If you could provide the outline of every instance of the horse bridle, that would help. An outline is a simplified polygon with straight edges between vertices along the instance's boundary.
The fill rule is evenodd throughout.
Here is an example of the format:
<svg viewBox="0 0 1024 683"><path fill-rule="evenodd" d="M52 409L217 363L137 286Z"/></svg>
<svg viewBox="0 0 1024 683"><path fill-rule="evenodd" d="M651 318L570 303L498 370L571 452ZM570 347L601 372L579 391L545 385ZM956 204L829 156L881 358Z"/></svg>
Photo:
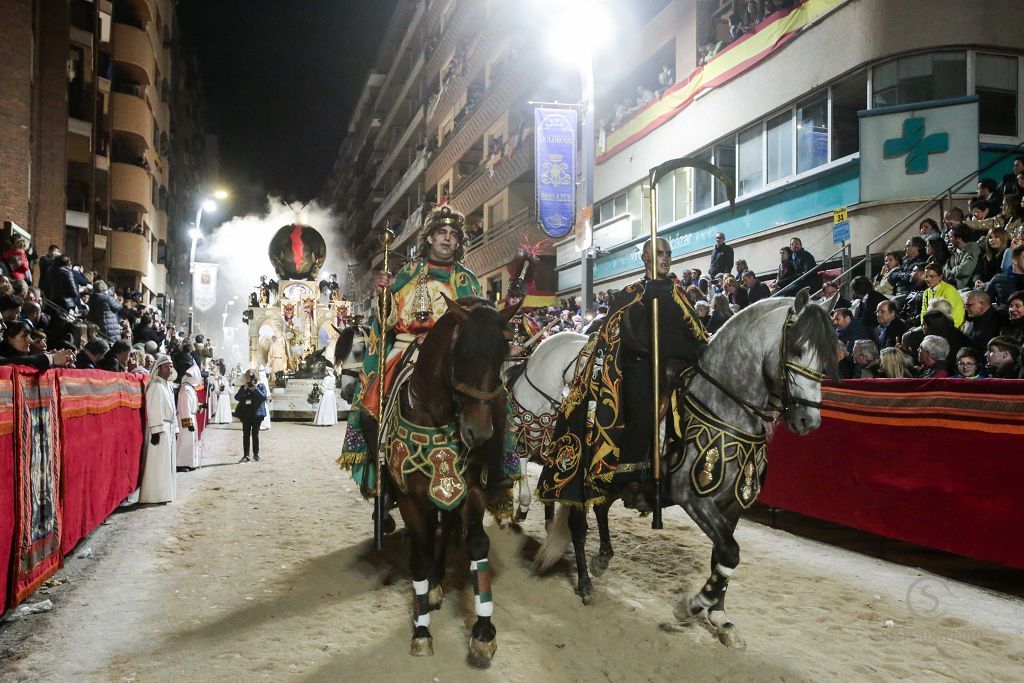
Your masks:
<svg viewBox="0 0 1024 683"><path fill-rule="evenodd" d="M787 358L787 351L788 332L794 323L795 312L792 308L788 311L780 345L780 363L774 384L781 384L782 390L780 394L770 389L767 406L758 406L738 396L705 371L698 363L694 368L694 372L709 382L733 402L750 412L765 422L772 423L776 421L796 404L819 409L823 406L820 401L811 401L798 396L794 396L790 388L790 373L805 377L821 384L827 377L824 373ZM777 415L768 414L768 410L778 411ZM778 400L777 404L773 405L773 399Z"/></svg>

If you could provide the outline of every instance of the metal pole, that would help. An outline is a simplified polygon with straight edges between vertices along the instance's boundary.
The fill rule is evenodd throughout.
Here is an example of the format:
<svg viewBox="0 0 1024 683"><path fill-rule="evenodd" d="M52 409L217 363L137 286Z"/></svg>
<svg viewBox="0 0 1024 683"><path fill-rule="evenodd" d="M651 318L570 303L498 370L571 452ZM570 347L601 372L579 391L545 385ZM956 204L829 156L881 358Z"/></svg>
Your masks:
<svg viewBox="0 0 1024 683"><path fill-rule="evenodd" d="M194 277L195 255L198 237L191 235L191 245L189 263L189 281L188 285L189 293L189 312L188 328L189 338L192 339L194 334ZM195 230L199 231L203 212L202 201L196 213Z"/></svg>
<svg viewBox="0 0 1024 683"><path fill-rule="evenodd" d="M374 521L374 546L378 551L384 548L384 517L388 511L384 509L383 483L382 478L384 466L385 440L384 408L385 404L385 382L387 323L392 303L392 294L389 286L377 294L377 308L379 332L377 352L378 360L378 369L377 442L374 462L375 472ZM384 273L389 273L389 262L390 246L395 238L395 233L386 225L379 240L384 249L382 267Z"/></svg>
<svg viewBox="0 0 1024 683"><path fill-rule="evenodd" d="M659 316L658 299L651 298L651 332L653 407L652 469L654 480L654 495L652 517L652 529L658 530L663 528L662 515L660 412L660 360L659 337ZM650 208L651 224L648 265L651 270L650 280L657 278L657 192L652 173L650 187Z"/></svg>
<svg viewBox="0 0 1024 683"><path fill-rule="evenodd" d="M584 166L582 199L584 207L592 206L594 201L594 178L596 161L595 134L594 122L595 118L594 95L593 60L588 47L583 47L586 52L580 65L581 90L583 117L581 129L582 135L582 153ZM590 309L593 298L593 278L594 248L592 242L593 237L591 232L591 243L583 254L581 259L583 309L580 315L585 315Z"/></svg>

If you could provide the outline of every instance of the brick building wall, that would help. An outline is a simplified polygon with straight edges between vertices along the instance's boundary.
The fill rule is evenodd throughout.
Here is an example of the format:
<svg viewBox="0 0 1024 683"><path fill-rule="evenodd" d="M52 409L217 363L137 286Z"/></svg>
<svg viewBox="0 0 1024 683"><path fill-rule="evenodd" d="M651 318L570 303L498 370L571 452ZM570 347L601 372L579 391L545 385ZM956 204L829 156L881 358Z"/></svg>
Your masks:
<svg viewBox="0 0 1024 683"><path fill-rule="evenodd" d="M44 0L37 5L39 20L36 24L38 51L36 61L37 85L36 92L33 133L33 146L32 209L29 228L39 251L44 253L49 244L56 244L63 249L65 240L68 110L67 94L68 90L67 61L69 53L69 11L67 3Z"/></svg>
<svg viewBox="0 0 1024 683"><path fill-rule="evenodd" d="M30 125L32 88L31 70L32 22L32 0L3 0L0 4L0 103L0 221L10 220L23 227L27 227L29 220L29 176L31 165Z"/></svg>

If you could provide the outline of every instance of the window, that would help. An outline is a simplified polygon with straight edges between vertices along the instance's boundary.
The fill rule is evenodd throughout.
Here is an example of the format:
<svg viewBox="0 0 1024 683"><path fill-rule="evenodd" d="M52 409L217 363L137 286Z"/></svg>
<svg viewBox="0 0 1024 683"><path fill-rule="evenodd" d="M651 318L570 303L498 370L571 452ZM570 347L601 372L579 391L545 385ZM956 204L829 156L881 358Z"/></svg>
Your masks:
<svg viewBox="0 0 1024 683"><path fill-rule="evenodd" d="M762 138L762 124L759 123L739 133L738 171L737 176L737 195L743 195L757 190L764 186Z"/></svg>
<svg viewBox="0 0 1024 683"><path fill-rule="evenodd" d="M828 111L827 92L818 95L810 100L799 104L797 108L796 118L797 126L796 134L797 142L797 173L801 173L822 165L828 162Z"/></svg>
<svg viewBox="0 0 1024 683"><path fill-rule="evenodd" d="M693 213L693 193L691 182L693 175L691 168L683 168L675 171L674 220L680 220L687 217Z"/></svg>
<svg viewBox="0 0 1024 683"><path fill-rule="evenodd" d="M731 135L728 143L724 142L720 142L714 146L714 163L735 181L736 179L736 148ZM727 191L725 185L714 178L715 177L709 177L714 189L714 202L716 205L724 203L728 201ZM709 175L698 171L697 175Z"/></svg>
<svg viewBox="0 0 1024 683"><path fill-rule="evenodd" d="M650 225L646 222L648 210L643 194L642 183L638 183L628 189L624 197L627 202L627 209L631 216L631 225L632 233L634 237L645 231L645 227Z"/></svg>
<svg viewBox="0 0 1024 683"><path fill-rule="evenodd" d="M976 54L976 93L979 99L979 121L980 133L984 134L1016 137L1018 130L1017 118L1018 102L1018 58L985 54Z"/></svg>
<svg viewBox="0 0 1024 683"><path fill-rule="evenodd" d="M832 142L832 161L859 152L859 120L856 112L866 109L867 71L855 73L831 87L832 99L832 118L831 122Z"/></svg>
<svg viewBox="0 0 1024 683"><path fill-rule="evenodd" d="M694 212L702 211L711 207L714 203L714 178L710 174L698 171L693 176L693 208ZM697 152L694 156L699 159L706 161L710 163L713 157L711 148Z"/></svg>
<svg viewBox="0 0 1024 683"><path fill-rule="evenodd" d="M966 95L966 52L941 52L896 58L875 67L873 73L873 104L875 108L957 97Z"/></svg>
<svg viewBox="0 0 1024 683"><path fill-rule="evenodd" d="M624 193L614 197L612 216L615 217L627 213L627 203L626 194Z"/></svg>
<svg viewBox="0 0 1024 683"><path fill-rule="evenodd" d="M486 229L491 229L506 220L505 201L501 199L487 206L486 212L487 218L487 222Z"/></svg>
<svg viewBox="0 0 1024 683"><path fill-rule="evenodd" d="M767 154L767 182L771 183L793 174L793 121L792 112L788 111L768 121L766 130Z"/></svg>
<svg viewBox="0 0 1024 683"><path fill-rule="evenodd" d="M676 182L676 175L673 173L661 178L658 183L656 195L658 227L660 228L670 224L674 221L675 193L679 188Z"/></svg>

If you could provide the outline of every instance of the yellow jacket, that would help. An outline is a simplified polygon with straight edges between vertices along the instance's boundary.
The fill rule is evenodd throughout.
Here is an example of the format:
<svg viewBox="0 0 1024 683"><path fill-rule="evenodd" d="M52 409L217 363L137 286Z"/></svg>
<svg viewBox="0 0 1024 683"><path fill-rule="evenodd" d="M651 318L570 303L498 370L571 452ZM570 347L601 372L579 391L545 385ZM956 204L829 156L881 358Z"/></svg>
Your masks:
<svg viewBox="0 0 1024 683"><path fill-rule="evenodd" d="M923 323L924 314L927 312L929 303L933 299L940 298L948 300L953 308L952 318L956 327L960 328L963 324L965 320L965 308L963 298L958 290L952 285L945 281L941 281L935 288L926 288L923 295L921 310L921 319Z"/></svg>

